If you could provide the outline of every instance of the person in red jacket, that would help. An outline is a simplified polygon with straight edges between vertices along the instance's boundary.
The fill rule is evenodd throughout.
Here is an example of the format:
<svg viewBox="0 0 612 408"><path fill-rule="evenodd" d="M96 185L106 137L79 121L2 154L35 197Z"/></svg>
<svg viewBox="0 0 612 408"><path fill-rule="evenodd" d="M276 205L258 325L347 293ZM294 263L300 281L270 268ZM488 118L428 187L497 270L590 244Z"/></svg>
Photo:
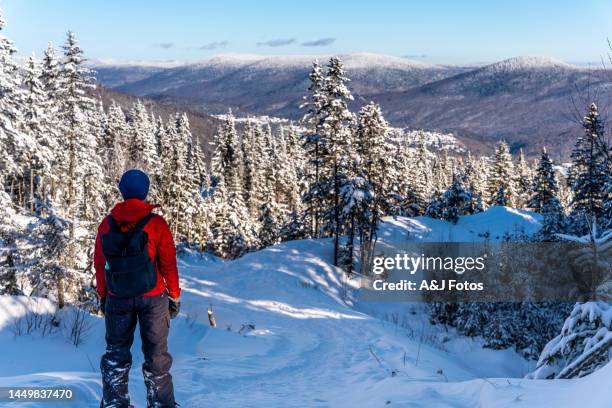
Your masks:
<svg viewBox="0 0 612 408"><path fill-rule="evenodd" d="M147 392L148 407L176 407L172 379L169 371L172 363L172 358L167 349L167 339L171 320L178 314L180 307L180 291L174 241L167 223L162 216L151 213L156 206L146 202L150 182L148 176L140 170L132 169L123 174L119 186L124 201L117 204L99 226L95 244L94 263L100 307L105 316L106 336L106 350L101 360L103 391L101 407L130 407L128 388L128 377L132 362L131 349L137 321L139 323L144 361L142 368Z"/></svg>

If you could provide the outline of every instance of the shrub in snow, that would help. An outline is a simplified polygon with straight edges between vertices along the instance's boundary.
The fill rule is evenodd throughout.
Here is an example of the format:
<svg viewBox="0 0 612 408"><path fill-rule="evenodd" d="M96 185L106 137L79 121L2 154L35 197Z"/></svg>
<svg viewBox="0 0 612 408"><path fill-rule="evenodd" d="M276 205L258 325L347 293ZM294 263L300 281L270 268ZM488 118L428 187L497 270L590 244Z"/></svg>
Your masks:
<svg viewBox="0 0 612 408"><path fill-rule="evenodd" d="M495 349L504 349L512 347L518 352L529 359L536 359L548 341L558 333L571 306L567 303L499 302L433 302L430 308L431 315L430 319L433 324L444 324L456 328L459 333L472 337L479 336L483 338L485 347Z"/></svg>
<svg viewBox="0 0 612 408"><path fill-rule="evenodd" d="M560 334L547 344L540 357L536 370L529 375L533 378L570 378L584 376L607 364L611 359L612 339L612 314L610 277L612 252L612 230L599 237L597 233L597 222L593 219L590 234L580 237L559 234L559 238L569 241L586 244L577 250L574 257L575 261L590 288L590 294L600 300L576 304L571 314L564 324Z"/></svg>
<svg viewBox="0 0 612 408"><path fill-rule="evenodd" d="M561 333L546 345L539 359L536 370L528 375L528 378L541 379L581 377L591 373L609 362L611 358L612 340L612 304L595 300L594 302L577 303L564 324Z"/></svg>

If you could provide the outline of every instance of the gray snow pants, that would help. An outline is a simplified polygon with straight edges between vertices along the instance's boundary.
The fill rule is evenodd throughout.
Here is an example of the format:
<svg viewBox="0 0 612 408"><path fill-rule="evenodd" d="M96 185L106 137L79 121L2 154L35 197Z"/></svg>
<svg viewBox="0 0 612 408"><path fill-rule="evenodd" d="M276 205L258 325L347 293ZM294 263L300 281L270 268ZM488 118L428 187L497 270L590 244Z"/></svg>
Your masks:
<svg viewBox="0 0 612 408"><path fill-rule="evenodd" d="M127 298L119 298L109 295L106 301L105 318L107 347L100 364L102 376L103 390L102 408L128 408L130 404L128 389L128 377L132 362L132 358L130 350L133 342L136 323L139 322L144 358L142 369L147 392L147 403L149 408L174 408L175 404L172 378L169 372L172 362L172 358L167 349L167 339L169 331L169 314L167 293L152 297L142 296Z"/></svg>

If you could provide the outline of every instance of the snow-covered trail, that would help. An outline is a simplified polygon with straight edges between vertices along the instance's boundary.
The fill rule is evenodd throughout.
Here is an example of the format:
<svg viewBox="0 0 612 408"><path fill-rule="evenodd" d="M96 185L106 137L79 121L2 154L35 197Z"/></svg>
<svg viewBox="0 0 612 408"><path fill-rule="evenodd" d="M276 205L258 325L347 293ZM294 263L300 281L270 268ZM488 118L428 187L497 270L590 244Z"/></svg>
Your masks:
<svg viewBox="0 0 612 408"><path fill-rule="evenodd" d="M522 375L521 360L511 352L513 363L491 364L470 371L469 356L457 355L440 350L440 346L420 340L426 333L417 333L417 339L409 339L410 327L400 327L355 310L343 294L343 288L351 288L356 282L344 283L339 280L342 274L324 261L331 257L329 242L324 240L287 243L252 254L232 262L182 263L185 319L176 325L191 325L190 345L174 336L170 344L176 357L174 371L179 399L184 406L201 406L207 401L214 401L216 406L282 406L311 407L344 406L352 399L354 406L384 406L388 400L383 393L369 395L368 389L389 379L392 388L417 381L431 384L432 389L439 387L440 382L471 379L483 372L488 376ZM213 329L208 327L206 307L212 303L220 327ZM453 406L473 406L471 401L461 395L454 398ZM473 355L489 354L489 358L503 362L494 351L475 351ZM415 317L415 330L425 330L421 317ZM239 333L240 327L252 323L256 328L246 333Z"/></svg>

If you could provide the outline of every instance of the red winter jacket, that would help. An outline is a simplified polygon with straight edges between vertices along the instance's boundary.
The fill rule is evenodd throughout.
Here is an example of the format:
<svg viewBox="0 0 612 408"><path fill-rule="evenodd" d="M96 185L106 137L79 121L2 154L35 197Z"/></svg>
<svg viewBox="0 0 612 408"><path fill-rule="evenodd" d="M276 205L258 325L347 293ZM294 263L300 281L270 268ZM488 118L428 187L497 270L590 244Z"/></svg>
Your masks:
<svg viewBox="0 0 612 408"><path fill-rule="evenodd" d="M142 230L148 234L148 253L153 262L158 255L157 272L157 286L143 296L157 296L168 290L169 296L176 299L180 297L180 291L176 258L176 251L172 235L166 222L162 216L154 215L148 222ZM152 205L138 199L129 199L116 205L111 211L111 215L124 232L135 226L137 222L149 214L158 205ZM100 297L107 296L107 291L104 272L106 261L102 249L100 236L110 231L110 226L106 217L98 228L98 233L96 239L94 257L94 265L96 273L97 291Z"/></svg>

